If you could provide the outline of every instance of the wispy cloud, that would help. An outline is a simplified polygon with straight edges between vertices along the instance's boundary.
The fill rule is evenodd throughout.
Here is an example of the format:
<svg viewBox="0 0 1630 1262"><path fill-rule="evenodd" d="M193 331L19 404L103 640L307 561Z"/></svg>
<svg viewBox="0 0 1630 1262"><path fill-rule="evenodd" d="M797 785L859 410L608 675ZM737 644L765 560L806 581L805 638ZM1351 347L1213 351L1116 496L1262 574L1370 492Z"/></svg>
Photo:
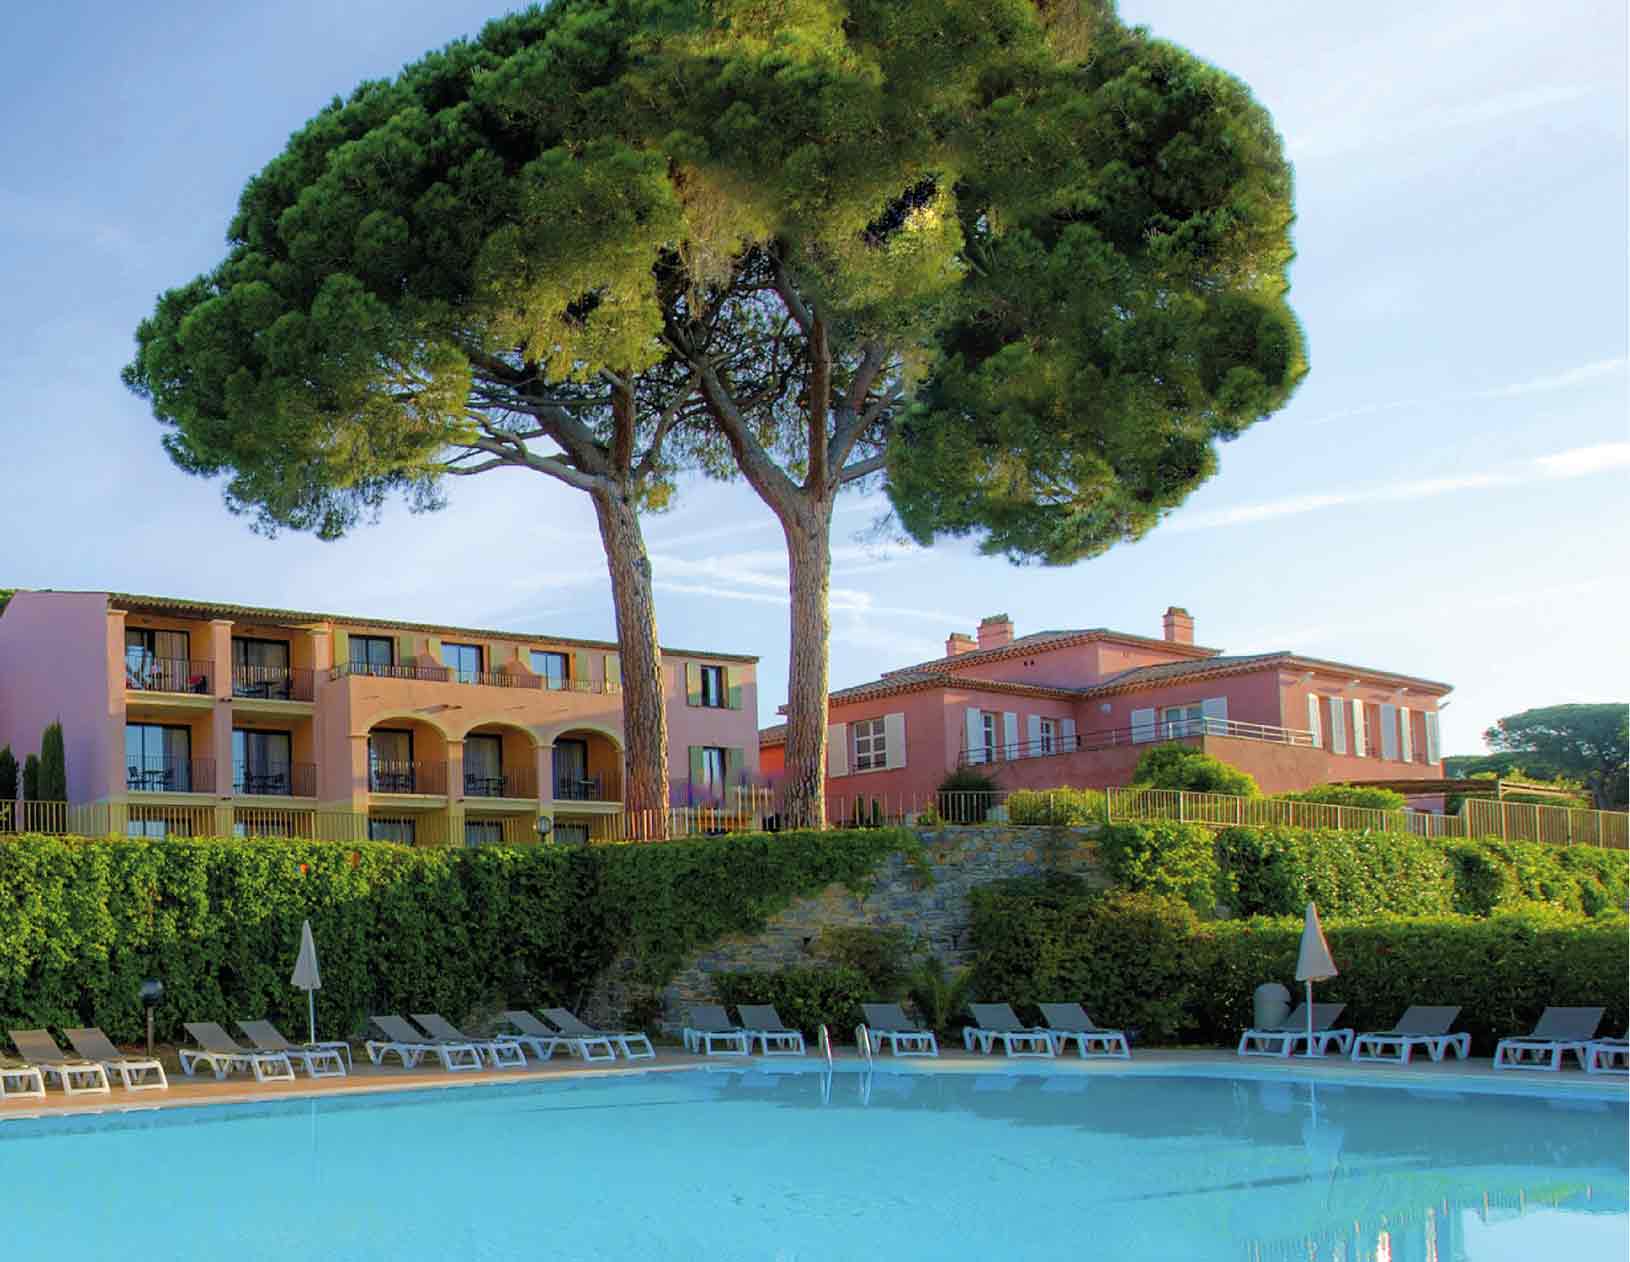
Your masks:
<svg viewBox="0 0 1630 1262"><path fill-rule="evenodd" d="M1322 425L1342 420L1457 401L1513 398L1569 389L1589 382L1624 373L1628 364L1625 356L1599 360L1553 374L1478 390L1365 404L1301 422L1305 425Z"/></svg>
<svg viewBox="0 0 1630 1262"><path fill-rule="evenodd" d="M1572 449L1503 468L1467 474L1380 484L1342 493L1299 496L1174 517L1166 529L1170 531L1190 531L1248 524L1327 509L1379 502L1414 501L1467 491L1578 477L1630 468L1630 442L1616 442Z"/></svg>

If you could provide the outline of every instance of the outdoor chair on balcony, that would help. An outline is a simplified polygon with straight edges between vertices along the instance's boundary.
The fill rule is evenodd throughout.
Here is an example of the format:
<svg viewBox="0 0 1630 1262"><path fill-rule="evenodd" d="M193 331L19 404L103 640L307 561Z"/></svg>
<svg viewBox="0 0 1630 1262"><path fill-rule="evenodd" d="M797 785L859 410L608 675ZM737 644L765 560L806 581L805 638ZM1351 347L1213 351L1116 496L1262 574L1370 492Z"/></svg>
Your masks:
<svg viewBox="0 0 1630 1262"><path fill-rule="evenodd" d="M476 1047L487 1059L493 1068L520 1068L526 1065L525 1051L517 1040L505 1037L490 1039L473 1038L464 1034L438 1013L411 1013L411 1018L433 1039L448 1043L465 1044Z"/></svg>
<svg viewBox="0 0 1630 1262"><path fill-rule="evenodd" d="M862 1010L869 1039L880 1048L883 1042L887 1042L893 1056L938 1056L937 1039L933 1031L923 1028L908 1017L898 1003L862 1003Z"/></svg>
<svg viewBox="0 0 1630 1262"><path fill-rule="evenodd" d="M1237 1051L1237 1055L1288 1057L1298 1044L1307 1045L1309 1041L1309 1022L1307 1004L1299 1004L1279 1027L1246 1030L1242 1035ZM1333 1042L1343 1055L1349 1051L1355 1035L1354 1030L1332 1028L1347 1005L1336 1003L1314 1003L1312 1007L1311 1034L1312 1046L1309 1050L1321 1056L1327 1053Z"/></svg>
<svg viewBox="0 0 1630 1262"><path fill-rule="evenodd" d="M1062 1051L1072 1039L1077 1043L1081 1057L1098 1056L1129 1060L1130 1055L1127 1037L1124 1031L1098 1027L1079 1003L1041 1003L1042 1017L1053 1036L1055 1051Z"/></svg>
<svg viewBox="0 0 1630 1262"><path fill-rule="evenodd" d="M116 1073L127 1090L164 1090L168 1088L167 1076L161 1061L154 1057L128 1056L113 1045L101 1029L94 1027L64 1028L63 1033L80 1057L100 1065L105 1073Z"/></svg>
<svg viewBox="0 0 1630 1262"><path fill-rule="evenodd" d="M506 778L502 776L485 776L466 773L465 779L465 796L490 797L506 797Z"/></svg>
<svg viewBox="0 0 1630 1262"><path fill-rule="evenodd" d="M56 1077L66 1094L110 1094L112 1089L103 1066L93 1061L70 1056L63 1052L49 1032L43 1029L8 1030L8 1036L24 1061L38 1070L47 1078Z"/></svg>
<svg viewBox="0 0 1630 1262"><path fill-rule="evenodd" d="M1413 1049L1418 1046L1424 1048L1434 1062L1440 1062L1451 1049L1459 1059L1466 1059L1470 1050L1470 1035L1466 1033L1450 1034L1449 1030L1461 1011L1460 1006L1430 1006L1414 1005L1409 1007L1390 1031L1360 1033L1353 1043L1351 1058L1354 1062L1409 1063Z"/></svg>
<svg viewBox="0 0 1630 1262"><path fill-rule="evenodd" d="M1530 1035L1509 1037L1498 1041L1493 1062L1494 1069L1525 1068L1558 1071L1566 1054L1572 1051L1582 1067L1588 1067L1587 1047L1594 1039L1604 1013L1602 1007L1547 1007Z"/></svg>
<svg viewBox="0 0 1630 1262"><path fill-rule="evenodd" d="M1052 1033L1044 1028L1023 1026L1009 1004L976 1003L968 1006L977 1024L964 1028L964 1048L989 1054L998 1040L1002 1043L1005 1054L1010 1057L1053 1057L1055 1053Z"/></svg>
<svg viewBox="0 0 1630 1262"><path fill-rule="evenodd" d="M347 1076L351 1067L352 1052L349 1044L342 1041L332 1041L298 1044L291 1044L269 1020L240 1020L237 1024L258 1051L285 1054L293 1061L299 1061L309 1078Z"/></svg>
<svg viewBox="0 0 1630 1262"><path fill-rule="evenodd" d="M750 1049L754 1042L760 1043L763 1055L803 1055L806 1049L803 1032L786 1027L773 1005L763 1004L758 1005L742 1004L737 1007Z"/></svg>
<svg viewBox="0 0 1630 1262"><path fill-rule="evenodd" d="M384 1035L383 1039L365 1040L365 1050L374 1064L379 1065L385 1056L393 1053L398 1056L404 1068L414 1068L426 1054L436 1056L446 1071L480 1070L482 1063L481 1053L477 1047L467 1042L448 1042L427 1038L399 1015L370 1016L370 1023Z"/></svg>
<svg viewBox="0 0 1630 1262"><path fill-rule="evenodd" d="M293 1081L295 1077L292 1063L286 1053L254 1051L238 1044L224 1028L213 1022L184 1022L184 1028L198 1046L179 1049L178 1054L183 1072L190 1078L200 1063L206 1065L219 1080L234 1070L248 1069L259 1083L275 1081Z"/></svg>
<svg viewBox="0 0 1630 1262"><path fill-rule="evenodd" d="M1592 1040L1586 1047L1585 1071L1591 1074L1610 1073L1623 1074L1630 1073L1630 1039L1621 1037Z"/></svg>
<svg viewBox="0 0 1630 1262"><path fill-rule="evenodd" d="M586 1061L590 1057L576 1045L608 1041L621 1049L627 1059L654 1058L654 1050L646 1033L635 1031L607 1031L595 1029L583 1022L567 1009L555 1007L543 1009L543 1016ZM644 1049L636 1051L636 1045Z"/></svg>
<svg viewBox="0 0 1630 1262"><path fill-rule="evenodd" d="M689 1008L688 1023L682 1030L684 1045L690 1052L704 1052L708 1055L749 1055L751 1046L745 1031L731 1022L723 1006L717 1005L697 1005ZM715 1053L715 1043L721 1043L725 1046L721 1052Z"/></svg>

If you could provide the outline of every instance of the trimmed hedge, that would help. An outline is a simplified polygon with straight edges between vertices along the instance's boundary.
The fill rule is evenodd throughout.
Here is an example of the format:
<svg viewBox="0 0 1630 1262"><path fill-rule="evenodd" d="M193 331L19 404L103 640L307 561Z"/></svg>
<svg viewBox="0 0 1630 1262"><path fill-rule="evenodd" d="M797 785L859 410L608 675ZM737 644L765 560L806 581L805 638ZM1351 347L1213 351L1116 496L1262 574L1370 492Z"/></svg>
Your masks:
<svg viewBox="0 0 1630 1262"><path fill-rule="evenodd" d="M861 890L886 857L916 845L905 833L789 832L577 849L541 846L432 849L386 844L223 839L93 840L26 835L0 842L0 1027L99 1024L115 1039L138 1038L145 1018L135 994L141 978L159 977L167 990L155 1027L163 1038L175 1037L183 1020L269 1016L299 1027L305 998L288 985L301 919L312 919L325 986L316 994L322 1028L335 1033L360 1033L370 1011L438 1010L457 1021L511 1003L578 1002L617 953L628 951L639 961L638 981L659 987L693 951L729 935L755 932L793 900L836 882Z"/></svg>
<svg viewBox="0 0 1630 1262"><path fill-rule="evenodd" d="M1016 825L1080 826L1098 824L1106 818L1105 794L1100 790L1060 787L1051 789L1011 791L1005 801L1009 822Z"/></svg>
<svg viewBox="0 0 1630 1262"><path fill-rule="evenodd" d="M1384 788L1338 785L1325 785L1305 790L1286 792L1274 795L1277 799L1356 808L1389 811L1401 811L1407 808L1407 801L1401 793Z"/></svg>
<svg viewBox="0 0 1630 1262"><path fill-rule="evenodd" d="M773 1005L784 1023L803 1032L808 1040L815 1039L819 1025L826 1024L835 1040L853 1030L862 1018L861 1004L878 998L868 978L856 968L834 965L720 973L713 977L713 992L721 1003L732 1007L744 1003Z"/></svg>
<svg viewBox="0 0 1630 1262"><path fill-rule="evenodd" d="M1202 923L1186 904L1174 898L1127 893L1096 897L1012 892L992 887L974 896L971 934L976 994L1013 1001L1029 1019L1040 1002L1080 1000L1099 1024L1140 1029L1147 1042L1185 1041L1230 1045L1250 1022L1254 987L1277 980L1299 994L1294 975L1302 923L1291 918ZM1347 1003L1343 1025L1384 1030L1412 1003L1457 1003L1463 1007L1459 1026L1473 1035L1474 1050L1486 1055L1500 1036L1529 1029L1547 1004L1605 1005L1604 1031L1622 1032L1626 1023L1630 947L1624 917L1573 917L1548 908L1531 908L1482 919L1450 915L1326 921L1325 931L1341 975L1316 986L1316 999Z"/></svg>

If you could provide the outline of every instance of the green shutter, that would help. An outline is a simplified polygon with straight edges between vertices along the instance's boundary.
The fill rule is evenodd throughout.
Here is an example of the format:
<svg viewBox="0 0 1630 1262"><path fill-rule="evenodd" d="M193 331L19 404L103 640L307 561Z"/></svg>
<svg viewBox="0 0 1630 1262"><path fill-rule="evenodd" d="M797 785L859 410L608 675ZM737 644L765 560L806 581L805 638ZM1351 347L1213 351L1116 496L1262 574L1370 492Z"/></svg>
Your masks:
<svg viewBox="0 0 1630 1262"><path fill-rule="evenodd" d="M726 786L730 788L736 787L741 783L741 779L744 768L744 750L739 747L725 749L725 770Z"/></svg>
<svg viewBox="0 0 1630 1262"><path fill-rule="evenodd" d="M615 653L609 653L604 656L604 675L607 692L620 691L622 681L619 654Z"/></svg>
<svg viewBox="0 0 1630 1262"><path fill-rule="evenodd" d="M434 664L439 665L443 664L443 656L442 643L440 637L427 637L427 643L426 654Z"/></svg>
<svg viewBox="0 0 1630 1262"><path fill-rule="evenodd" d="M720 668L726 683L726 694L727 708L738 711L742 709L742 685L735 681L735 673L729 668Z"/></svg>
<svg viewBox="0 0 1630 1262"><path fill-rule="evenodd" d="M689 760L689 782L693 788L701 786L704 778L703 763L703 752L702 747L690 746L688 750Z"/></svg>
<svg viewBox="0 0 1630 1262"><path fill-rule="evenodd" d="M407 634L397 636L397 659L399 664L411 664L414 660L414 636Z"/></svg>
<svg viewBox="0 0 1630 1262"><path fill-rule="evenodd" d="M592 676L589 664L588 653L580 651L574 651L571 655L571 685L574 690L585 691L589 689Z"/></svg>
<svg viewBox="0 0 1630 1262"><path fill-rule="evenodd" d="M694 663L685 663L685 671L687 704L694 707L702 705L700 665Z"/></svg>
<svg viewBox="0 0 1630 1262"><path fill-rule="evenodd" d="M333 657L332 664L336 667L346 667L349 662L349 638L348 633L342 630L335 630L331 637Z"/></svg>

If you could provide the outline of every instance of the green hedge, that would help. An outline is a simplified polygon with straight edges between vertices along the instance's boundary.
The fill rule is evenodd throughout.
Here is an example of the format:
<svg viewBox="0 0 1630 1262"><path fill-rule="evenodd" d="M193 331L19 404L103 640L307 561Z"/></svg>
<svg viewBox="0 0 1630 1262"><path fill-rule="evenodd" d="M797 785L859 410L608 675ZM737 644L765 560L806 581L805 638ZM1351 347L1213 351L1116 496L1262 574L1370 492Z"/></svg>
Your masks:
<svg viewBox="0 0 1630 1262"><path fill-rule="evenodd" d="M833 965L719 973L712 978L713 992L722 1004L733 1007L742 1003L771 1004L786 1025L800 1030L812 1041L820 1025L827 1025L834 1041L849 1034L862 1019L861 1004L878 998L866 976L855 968Z"/></svg>
<svg viewBox="0 0 1630 1262"><path fill-rule="evenodd" d="M1180 900L1151 895L1068 896L991 888L975 895L971 933L976 998L1009 1000L1031 1018L1040 1002L1080 1000L1100 1024L1139 1028L1148 1042L1186 1041L1230 1045L1250 1022L1253 988L1268 980L1292 988L1302 923L1291 919L1203 922ZM1463 1007L1459 1028L1472 1033L1476 1050L1487 1055L1497 1037L1528 1029L1547 1004L1605 1005L1604 1031L1623 1032L1627 1018L1628 927L1622 916L1587 919L1540 907L1482 918L1444 915L1325 922L1326 934L1341 975L1316 987L1316 999L1347 1003L1342 1023L1370 1029L1387 1029L1410 1003L1455 1003Z"/></svg>
<svg viewBox="0 0 1630 1262"><path fill-rule="evenodd" d="M579 849L549 846L431 849L384 844L223 839L91 840L26 835L0 842L0 1027L99 1024L114 1038L135 1039L144 1025L136 993L141 978L157 976L167 988L157 1027L163 1038L175 1037L183 1020L271 1016L300 1029L305 999L288 985L300 921L312 919L325 985L317 995L320 1024L331 1033L360 1033L370 1011L440 1010L456 1021L510 1003L579 1002L610 960L627 951L638 961L637 981L657 988L694 952L727 935L755 932L794 899L838 882L860 890L887 856L916 846L904 833L791 832Z"/></svg>
<svg viewBox="0 0 1630 1262"><path fill-rule="evenodd" d="M1286 792L1274 795L1277 799L1356 808L1390 811L1401 811L1407 808L1407 801L1401 793L1383 788L1340 785L1324 785L1305 790Z"/></svg>
<svg viewBox="0 0 1630 1262"><path fill-rule="evenodd" d="M1009 823L1016 825L1080 826L1098 824L1106 818L1105 795L1100 790L1059 787L1050 789L1012 791L1005 800Z"/></svg>

